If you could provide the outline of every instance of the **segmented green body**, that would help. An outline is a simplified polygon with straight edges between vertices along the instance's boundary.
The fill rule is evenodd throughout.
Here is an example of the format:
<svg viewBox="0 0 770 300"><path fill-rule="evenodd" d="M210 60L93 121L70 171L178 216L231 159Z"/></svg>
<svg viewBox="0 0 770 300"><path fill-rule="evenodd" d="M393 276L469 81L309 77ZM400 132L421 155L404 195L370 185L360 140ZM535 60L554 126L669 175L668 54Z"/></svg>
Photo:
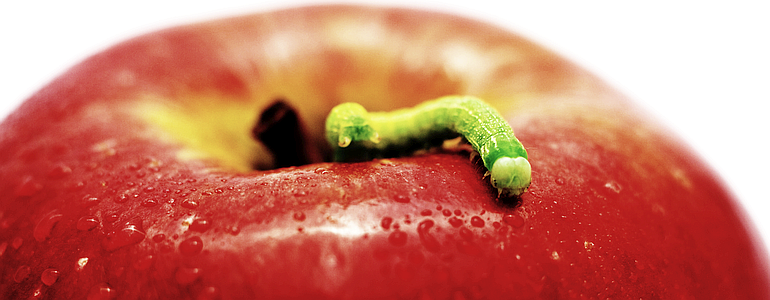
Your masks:
<svg viewBox="0 0 770 300"><path fill-rule="evenodd" d="M482 159L491 176L491 182L501 194L512 195L519 195L525 191L531 180L531 169L527 159L526 150L514 135L512 128L496 110L478 98L466 96L447 96L436 100L425 102L415 107L388 112L368 112L361 105L354 103L344 103L334 107L327 119L326 126L327 139L335 151L335 160L340 161L366 160L379 157L391 157L409 154L416 150L423 149L439 145L445 140L460 136L465 138Z"/></svg>

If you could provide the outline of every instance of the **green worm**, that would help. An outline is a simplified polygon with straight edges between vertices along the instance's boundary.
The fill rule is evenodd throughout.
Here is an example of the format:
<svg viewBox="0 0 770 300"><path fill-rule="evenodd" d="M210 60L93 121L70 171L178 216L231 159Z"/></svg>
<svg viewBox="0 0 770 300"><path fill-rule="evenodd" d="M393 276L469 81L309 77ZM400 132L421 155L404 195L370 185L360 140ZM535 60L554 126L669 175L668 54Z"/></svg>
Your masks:
<svg viewBox="0 0 770 300"><path fill-rule="evenodd" d="M344 103L334 107L327 118L325 127L327 140L334 150L336 161L359 161L382 157L392 157L410 154L417 150L434 147L446 140L462 136L481 157L490 177L490 182L498 191L500 195L517 196L525 192L531 181L531 167L527 159L527 152L515 136L511 127L497 111L480 99L469 96L448 96L422 103L414 107L387 112L369 112L362 106L356 103Z"/></svg>

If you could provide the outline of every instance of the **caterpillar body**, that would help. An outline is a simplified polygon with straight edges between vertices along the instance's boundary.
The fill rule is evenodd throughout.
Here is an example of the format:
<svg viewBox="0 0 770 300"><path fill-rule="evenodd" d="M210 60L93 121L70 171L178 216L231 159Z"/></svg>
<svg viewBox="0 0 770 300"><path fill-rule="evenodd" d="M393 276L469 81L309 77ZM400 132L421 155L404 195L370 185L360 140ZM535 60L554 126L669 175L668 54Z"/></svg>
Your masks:
<svg viewBox="0 0 770 300"><path fill-rule="evenodd" d="M333 108L326 120L326 139L335 151L335 160L340 161L367 160L380 157L392 157L410 154L414 151L439 145L445 140L462 136L481 157L484 165L488 169L491 183L501 195L518 196L525 192L531 182L531 167L527 159L527 153L523 146L514 135L511 127L496 110L478 98L467 96L449 96L422 103L414 107L387 112L369 112L362 106L356 103L343 103Z"/></svg>

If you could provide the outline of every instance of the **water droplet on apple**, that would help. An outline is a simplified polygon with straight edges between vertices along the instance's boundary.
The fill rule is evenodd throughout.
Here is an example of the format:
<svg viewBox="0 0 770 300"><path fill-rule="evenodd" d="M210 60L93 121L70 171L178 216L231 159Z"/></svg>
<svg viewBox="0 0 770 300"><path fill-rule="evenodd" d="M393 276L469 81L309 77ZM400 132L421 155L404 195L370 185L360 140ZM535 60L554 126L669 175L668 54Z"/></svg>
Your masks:
<svg viewBox="0 0 770 300"><path fill-rule="evenodd" d="M103 239L102 244L103 248L108 251L113 251L123 247L136 244L144 240L146 233L141 229L141 224L130 222L125 224L125 226L119 230L111 232Z"/></svg>
<svg viewBox="0 0 770 300"><path fill-rule="evenodd" d="M410 201L410 199L408 195L399 194L399 195L394 196L393 198L396 202L403 203L409 203Z"/></svg>
<svg viewBox="0 0 770 300"><path fill-rule="evenodd" d="M220 292L218 288L212 286L208 286L203 288L197 296L196 300L212 300L217 299L221 296L219 296Z"/></svg>
<svg viewBox="0 0 770 300"><path fill-rule="evenodd" d="M208 230L212 225L212 223L210 220L203 218L199 218L194 220L193 221L189 226L189 230L203 233L204 232Z"/></svg>
<svg viewBox="0 0 770 300"><path fill-rule="evenodd" d="M456 216L460 216L462 215L462 211L458 209L456 209L455 211L454 209L454 213Z"/></svg>
<svg viewBox="0 0 770 300"><path fill-rule="evenodd" d="M201 273L201 269L197 268L180 267L175 274L175 279L178 284L183 285L188 285L194 282L200 277Z"/></svg>
<svg viewBox="0 0 770 300"><path fill-rule="evenodd" d="M609 189L616 193L620 193L622 189L622 186L618 183L614 181L609 181L611 182L607 182L604 186Z"/></svg>
<svg viewBox="0 0 770 300"><path fill-rule="evenodd" d="M141 206L146 207L153 207L158 205L158 200L154 198L147 198L142 201Z"/></svg>
<svg viewBox="0 0 770 300"><path fill-rule="evenodd" d="M81 207L85 208L92 207L98 204L99 204L100 201L101 200L96 197L88 195L86 195L81 201Z"/></svg>
<svg viewBox="0 0 770 300"><path fill-rule="evenodd" d="M164 242L158 243L158 245L157 247L161 253L170 253L174 251L175 247L172 241L164 241Z"/></svg>
<svg viewBox="0 0 770 300"><path fill-rule="evenodd" d="M474 239L475 237L473 232L469 229L465 227L459 229L459 234L463 240L459 240L457 243L458 250L462 253L472 256L477 256L481 253L481 249L475 244Z"/></svg>
<svg viewBox="0 0 770 300"><path fill-rule="evenodd" d="M506 226L502 226L496 230L497 234L502 236L506 236L511 227Z"/></svg>
<svg viewBox="0 0 770 300"><path fill-rule="evenodd" d="M146 270L150 268L154 262L155 258L153 255L147 255L137 260L133 265L134 269L142 271L142 270Z"/></svg>
<svg viewBox="0 0 770 300"><path fill-rule="evenodd" d="M323 168L316 168L314 171L314 173L319 174L326 174L330 172L327 169Z"/></svg>
<svg viewBox="0 0 770 300"><path fill-rule="evenodd" d="M452 217L448 219L448 221L450 224L452 226L456 228L462 226L464 222L463 220L456 217Z"/></svg>
<svg viewBox="0 0 770 300"><path fill-rule="evenodd" d="M30 272L30 267L26 265L22 265L20 266L19 266L14 274L13 278L16 283L20 283L25 279L26 279Z"/></svg>
<svg viewBox="0 0 770 300"><path fill-rule="evenodd" d="M424 220L418 224L418 228L417 229L420 240L422 244L428 251L433 252L438 252L440 249L440 244L436 238L430 233L430 230L435 224L433 220Z"/></svg>
<svg viewBox="0 0 770 300"><path fill-rule="evenodd" d="M62 219L63 215L57 210L54 210L50 212L38 222L33 231L33 236L36 241L41 242L45 241L50 235L52 231L54 226Z"/></svg>
<svg viewBox="0 0 770 300"><path fill-rule="evenodd" d="M507 214L503 216L503 222L515 228L519 228L523 226L525 224L525 220L520 216L516 214Z"/></svg>
<svg viewBox="0 0 770 300"><path fill-rule="evenodd" d="M44 291L44 286L41 284L37 283L35 288L32 292L30 296L30 297L27 298L27 300L42 299L42 298Z"/></svg>
<svg viewBox="0 0 770 300"><path fill-rule="evenodd" d="M11 246L16 250L18 250L23 244L24 240L20 237L15 237L11 242Z"/></svg>
<svg viewBox="0 0 770 300"><path fill-rule="evenodd" d="M565 184L565 180L562 178L556 178L555 181L556 184L559 185L563 185Z"/></svg>
<svg viewBox="0 0 770 300"><path fill-rule="evenodd" d="M117 291L105 283L99 283L91 288L87 296L87 300L107 300L114 299L118 296Z"/></svg>
<svg viewBox="0 0 770 300"><path fill-rule="evenodd" d="M420 212L421 217L422 216L430 216L432 215L432 211L429 209L425 209Z"/></svg>
<svg viewBox="0 0 770 300"><path fill-rule="evenodd" d="M59 276L60 272L56 269L50 268L44 270L41 275L41 280L45 285L50 286L54 284L57 280Z"/></svg>
<svg viewBox="0 0 770 300"><path fill-rule="evenodd" d="M88 264L89 258L87 257L81 257L83 258L79 258L76 263L76 271L80 271Z"/></svg>
<svg viewBox="0 0 770 300"><path fill-rule="evenodd" d="M645 268L645 267L644 263L640 262L639 260L635 259L634 262L635 265L638 270L644 270Z"/></svg>
<svg viewBox="0 0 770 300"><path fill-rule="evenodd" d="M97 219L95 217L91 216L86 216L79 218L79 219L76 224L76 228L81 231L85 231L93 229L97 227L99 223Z"/></svg>
<svg viewBox="0 0 770 300"><path fill-rule="evenodd" d="M443 215L447 217L451 216L452 214L452 212L448 209L443 209L442 212Z"/></svg>
<svg viewBox="0 0 770 300"><path fill-rule="evenodd" d="M72 169L65 165L57 165L50 170L48 174L48 177L52 179L59 179L64 177L72 173Z"/></svg>
<svg viewBox="0 0 770 300"><path fill-rule="evenodd" d="M29 176L22 180L21 184L17 187L14 193L16 197L30 197L34 195L38 192L43 188L42 184L35 181L33 177Z"/></svg>
<svg viewBox="0 0 770 300"><path fill-rule="evenodd" d="M104 221L107 223L111 223L115 222L119 219L119 215L116 213L109 213L104 216Z"/></svg>
<svg viewBox="0 0 770 300"><path fill-rule="evenodd" d="M0 259L3 256L7 248L8 244L7 242L3 242L1 243L0 244Z"/></svg>
<svg viewBox="0 0 770 300"><path fill-rule="evenodd" d="M306 218L306 217L305 213L300 211L301 212L294 212L292 216L294 220L301 222L305 220Z"/></svg>
<svg viewBox="0 0 770 300"><path fill-rule="evenodd" d="M198 236L194 236L183 241L179 244L179 248L180 252L184 255L195 255L201 252L203 246L202 239Z"/></svg>
<svg viewBox="0 0 770 300"><path fill-rule="evenodd" d="M163 234L156 234L156 235L152 237L152 240L157 243L159 243L165 240L166 236Z"/></svg>
<svg viewBox="0 0 770 300"><path fill-rule="evenodd" d="M241 229L236 225L232 225L234 226L229 227L229 233L233 235L237 235L239 234Z"/></svg>
<svg viewBox="0 0 770 300"><path fill-rule="evenodd" d="M181 203L181 205L182 207L190 209L194 209L198 207L199 205L197 201L193 200L186 200Z"/></svg>
<svg viewBox="0 0 770 300"><path fill-rule="evenodd" d="M114 202L117 203L124 203L128 201L129 197L127 195L123 194L120 195L114 198Z"/></svg>
<svg viewBox="0 0 770 300"><path fill-rule="evenodd" d="M397 246L403 246L406 244L408 236L405 232L397 230L395 230L388 236L388 240L392 245Z"/></svg>
<svg viewBox="0 0 770 300"><path fill-rule="evenodd" d="M470 224L475 227L484 227L485 225L485 221L478 216L473 216L471 219Z"/></svg>
<svg viewBox="0 0 770 300"><path fill-rule="evenodd" d="M391 225L393 221L393 218L391 217L383 217L380 224L383 229L388 230L389 230Z"/></svg>
<svg viewBox="0 0 770 300"><path fill-rule="evenodd" d="M69 189L72 191L75 191L83 189L86 185L87 183L84 181L80 181L76 183L72 185L71 185Z"/></svg>

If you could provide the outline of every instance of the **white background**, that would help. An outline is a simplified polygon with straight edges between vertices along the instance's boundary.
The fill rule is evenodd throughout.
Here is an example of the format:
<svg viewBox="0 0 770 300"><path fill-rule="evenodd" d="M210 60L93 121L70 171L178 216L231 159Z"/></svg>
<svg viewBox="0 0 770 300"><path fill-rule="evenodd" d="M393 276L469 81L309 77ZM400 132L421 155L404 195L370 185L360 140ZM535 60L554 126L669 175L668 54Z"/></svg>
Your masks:
<svg viewBox="0 0 770 300"><path fill-rule="evenodd" d="M371 0L356 2L440 10L487 21L519 33L563 55L593 72L638 102L689 143L719 173L739 199L766 242L770 240L770 207L768 194L770 162L768 151L770 62L770 10L758 1L750 2L731 1L692 2L672 1L545 1L453 1L392 0L387 2ZM0 117L4 117L24 99L72 65L108 46L137 35L170 26L228 16L318 2L276 0L260 1L189 1L133 0L115 4L110 1L28 1L4 1L0 5Z"/></svg>

